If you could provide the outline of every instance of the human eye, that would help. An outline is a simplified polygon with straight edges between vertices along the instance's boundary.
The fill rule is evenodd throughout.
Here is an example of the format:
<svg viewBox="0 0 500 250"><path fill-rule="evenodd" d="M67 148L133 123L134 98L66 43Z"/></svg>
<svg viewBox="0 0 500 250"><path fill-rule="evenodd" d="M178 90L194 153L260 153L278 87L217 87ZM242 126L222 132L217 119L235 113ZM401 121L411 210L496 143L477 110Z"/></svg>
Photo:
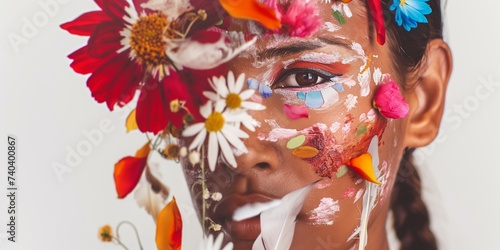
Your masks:
<svg viewBox="0 0 500 250"><path fill-rule="evenodd" d="M272 85L273 88L298 88L313 87L324 83L331 82L333 78L341 76L341 74L336 74L325 70L314 68L295 68L286 71L280 75Z"/></svg>

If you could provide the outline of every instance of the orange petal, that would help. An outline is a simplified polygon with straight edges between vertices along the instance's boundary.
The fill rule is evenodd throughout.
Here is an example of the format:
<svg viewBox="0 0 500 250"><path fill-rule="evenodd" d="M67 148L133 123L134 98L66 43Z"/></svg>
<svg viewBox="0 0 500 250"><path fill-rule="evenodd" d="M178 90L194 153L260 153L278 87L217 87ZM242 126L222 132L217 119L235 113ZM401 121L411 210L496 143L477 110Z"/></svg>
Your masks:
<svg viewBox="0 0 500 250"><path fill-rule="evenodd" d="M372 157L369 153L365 153L363 154L350 160L347 165L361 177L366 180L376 184L381 184L381 183L377 181L374 169L373 168L372 161Z"/></svg>
<svg viewBox="0 0 500 250"><path fill-rule="evenodd" d="M126 120L126 131L127 133L134 130L138 129L138 126L136 120L136 109L134 109L128 116Z"/></svg>
<svg viewBox="0 0 500 250"><path fill-rule="evenodd" d="M135 157L138 158L144 158L148 156L150 152L150 142L148 141L142 148L137 151Z"/></svg>
<svg viewBox="0 0 500 250"><path fill-rule="evenodd" d="M308 146L302 146L292 151L292 154L300 158L311 158L315 156L319 153L318 149Z"/></svg>
<svg viewBox="0 0 500 250"><path fill-rule="evenodd" d="M135 157L129 156L123 158L115 164L114 175L115 187L119 198L124 198L134 189L138 182L147 163L148 155L150 151L149 141L148 143L138 150Z"/></svg>
<svg viewBox="0 0 500 250"><path fill-rule="evenodd" d="M159 214L157 222L156 235L156 243L158 250L176 250L181 249L182 243L182 218L179 210L176 203L175 197L173 197L172 201L163 208Z"/></svg>
<svg viewBox="0 0 500 250"><path fill-rule="evenodd" d="M265 27L270 30L275 30L281 28L281 20L277 16L274 10L261 3L256 0L218 0L222 6L232 17L257 21Z"/></svg>

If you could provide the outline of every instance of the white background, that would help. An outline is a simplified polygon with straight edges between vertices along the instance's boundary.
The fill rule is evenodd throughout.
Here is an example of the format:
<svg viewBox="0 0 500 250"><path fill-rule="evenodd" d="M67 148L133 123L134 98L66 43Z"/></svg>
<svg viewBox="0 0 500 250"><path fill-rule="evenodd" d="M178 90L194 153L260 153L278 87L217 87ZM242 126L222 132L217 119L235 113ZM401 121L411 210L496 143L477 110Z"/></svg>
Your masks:
<svg viewBox="0 0 500 250"><path fill-rule="evenodd" d="M61 23L71 20L85 11L97 9L93 1L59 0L55 11L47 13L40 4L50 0L11 1L0 8L0 115L0 146L5 152L0 154L0 189L4 190L0 197L0 249L121 249L113 244L99 242L96 229L105 224L115 226L122 220L131 221L138 227L145 249L154 249L154 222L146 212L137 206L132 195L124 200L117 200L112 176L114 163L123 156L133 154L146 140L137 133L125 134L124 119L125 111L110 113L105 106L96 104L85 85L86 77L74 73L69 66L68 54L83 45L87 40L69 34L58 27ZM446 14L448 25L447 36L454 55L454 70L449 88L446 109L447 114L443 120L440 140L419 151L418 160L421 164L427 200L432 211L433 224L443 249L499 249L500 199L498 194L500 185L499 143L500 101L500 36L498 32L500 1L486 0L480 4L472 1L452 1L448 3ZM165 171L165 179L180 204L185 223L184 236L185 250L198 247L200 232L179 166L155 157ZM17 243L13 244L6 240L7 208L6 189L6 137L9 133L18 137L17 183L19 187L18 200ZM84 133L98 130L101 122L109 122L112 131L102 132L103 139L93 144L87 155L58 181L53 169L54 163L66 164L68 152L88 140ZM127 244L136 250L130 229L124 227L121 232ZM24 43L13 46L8 38L9 33L24 37ZM22 30L28 21L39 26L31 34L23 35ZM492 85L488 91L483 82L488 82Z"/></svg>

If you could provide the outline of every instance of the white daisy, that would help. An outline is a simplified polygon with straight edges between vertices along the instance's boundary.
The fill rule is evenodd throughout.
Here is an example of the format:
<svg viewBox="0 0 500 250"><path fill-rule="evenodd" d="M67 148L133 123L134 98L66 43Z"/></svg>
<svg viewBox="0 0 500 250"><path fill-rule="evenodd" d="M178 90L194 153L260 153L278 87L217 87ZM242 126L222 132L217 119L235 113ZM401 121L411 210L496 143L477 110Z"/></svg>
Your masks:
<svg viewBox="0 0 500 250"><path fill-rule="evenodd" d="M218 105L225 105L229 112L240 112L244 110L263 110L267 107L263 105L249 100L255 93L255 89L249 89L243 90L243 86L245 82L245 73L241 73L236 80L233 72L229 71L227 79L223 76L219 77L213 77L210 81L211 86L215 92L209 91L204 91L203 94L210 100L214 101ZM251 131L255 131L255 127L259 126L258 122L245 112L240 115L244 116L242 122L245 127ZM234 125L239 128L239 123Z"/></svg>
<svg viewBox="0 0 500 250"><path fill-rule="evenodd" d="M201 250L232 250L233 248L234 247L232 242L227 243L222 249L223 236L224 238L223 233L219 233L219 234L215 240L215 243L214 241L214 237L213 235L209 235L202 243L199 248Z"/></svg>
<svg viewBox="0 0 500 250"><path fill-rule="evenodd" d="M236 161L231 146L242 152L246 153L248 152L246 147L241 140L243 138L248 138L249 135L233 124L244 122L245 116L241 116L242 112L228 112L228 110L224 111L225 107L224 103L220 102L214 106L212 102L210 100L200 108L200 113L206 120L203 122L191 125L184 130L182 134L186 137L196 136L189 147L189 151L196 148L199 150L203 144L208 134L208 158L209 168L213 171L215 167L220 148L225 159L231 166L236 167Z"/></svg>
<svg viewBox="0 0 500 250"><path fill-rule="evenodd" d="M220 102L224 102L226 107L230 110L234 111L242 109L251 110L264 110L265 106L261 104L254 102L248 100L255 94L255 89L247 89L242 91L245 81L245 73L241 73L236 80L233 71L229 71L227 79L223 76L219 77L213 77L210 83L215 92L208 91L204 91L203 94L208 98L216 103Z"/></svg>

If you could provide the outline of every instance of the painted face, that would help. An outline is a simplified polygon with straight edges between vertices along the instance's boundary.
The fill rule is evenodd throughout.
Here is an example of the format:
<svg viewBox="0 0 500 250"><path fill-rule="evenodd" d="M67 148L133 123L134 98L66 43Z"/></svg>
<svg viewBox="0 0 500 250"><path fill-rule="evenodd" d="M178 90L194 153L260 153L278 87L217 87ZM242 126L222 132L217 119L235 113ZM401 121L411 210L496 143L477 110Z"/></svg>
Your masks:
<svg viewBox="0 0 500 250"><path fill-rule="evenodd" d="M260 216L236 222L231 218L235 210L249 203L271 201L317 181L307 197L298 215L292 249L305 249L318 246L324 248L349 249L358 243L356 231L360 226L366 191L369 185L348 166L349 161L367 152L370 144L375 137L379 138L378 150L379 163L375 170L380 185L373 184L372 189L374 207L370 215L368 233L377 235L385 234L385 226L390 194L403 149L405 120L392 120L384 117L371 105L378 86L383 82L391 79L397 82L397 74L391 60L388 45L380 46L370 28L366 8L361 1L327 3L318 1L324 23L321 29L309 38L295 38L269 35L259 39L255 46L229 63L234 78L233 82L244 79L244 89L256 89L255 94L246 98L240 105L252 103L254 108L248 112L256 122L238 127L250 136L242 140L248 152L234 149L236 168L223 156L217 157L214 171L210 171L207 166L203 174L187 160L182 161L187 181L191 188L194 201L207 231L219 230L219 226L226 235L225 239L235 243L235 249L250 249L260 232ZM257 32L256 26L246 22L234 21L231 29L248 33ZM331 12L341 13L346 22L341 25ZM201 177L207 180L204 185L200 184ZM229 86L227 92L236 88ZM385 242L374 245L383 246ZM205 166L210 165L206 159Z"/></svg>

